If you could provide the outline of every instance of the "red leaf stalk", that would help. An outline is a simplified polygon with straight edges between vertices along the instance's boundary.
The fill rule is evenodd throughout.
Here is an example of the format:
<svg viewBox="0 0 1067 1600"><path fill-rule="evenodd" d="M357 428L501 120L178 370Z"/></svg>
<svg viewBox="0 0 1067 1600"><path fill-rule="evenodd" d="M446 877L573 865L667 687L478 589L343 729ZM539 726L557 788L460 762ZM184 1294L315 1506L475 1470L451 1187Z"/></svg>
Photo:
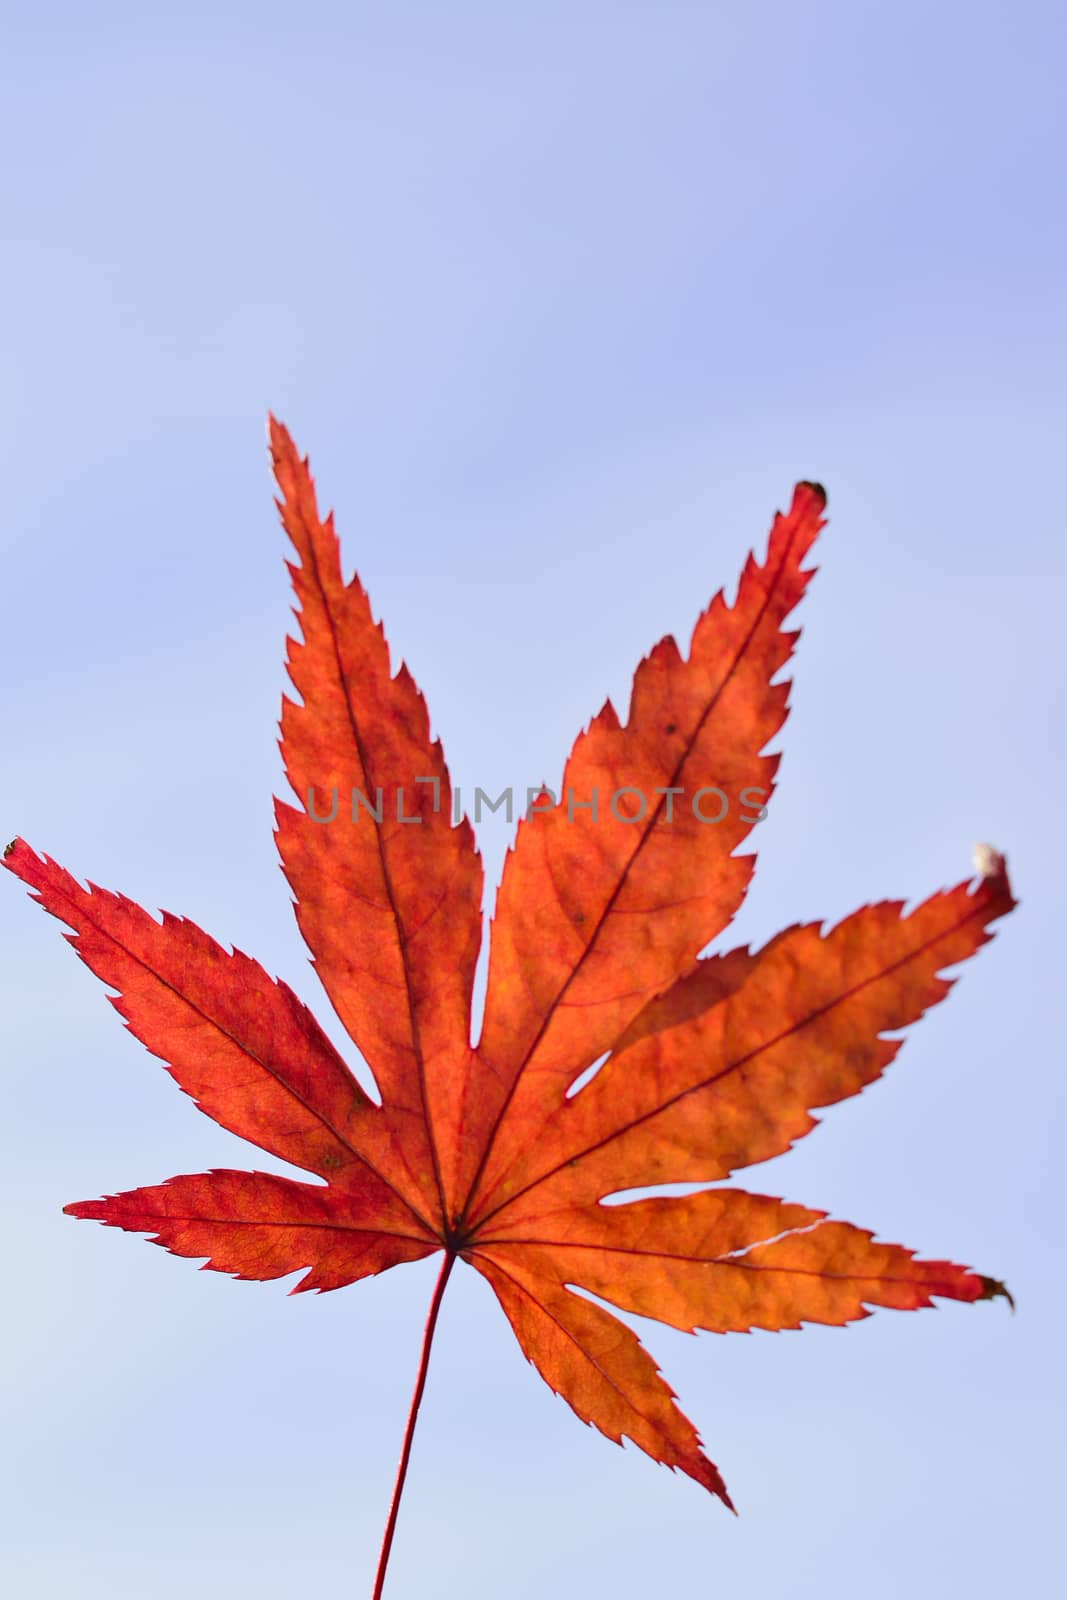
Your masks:
<svg viewBox="0 0 1067 1600"><path fill-rule="evenodd" d="M426 1383L430 1352L441 1305L449 1277L456 1258L452 1253L446 1253L429 1309L424 1335L418 1373L408 1418L392 1501L383 1539L372 1599L381 1600L401 1499L408 1468L418 1414Z"/></svg>

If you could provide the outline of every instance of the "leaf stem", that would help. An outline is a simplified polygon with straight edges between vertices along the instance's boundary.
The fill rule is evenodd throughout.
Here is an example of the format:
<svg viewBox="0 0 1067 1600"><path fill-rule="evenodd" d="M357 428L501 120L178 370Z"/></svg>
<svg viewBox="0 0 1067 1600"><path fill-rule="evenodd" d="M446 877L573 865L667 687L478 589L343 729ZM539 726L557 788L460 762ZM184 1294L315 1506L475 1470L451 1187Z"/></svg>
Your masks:
<svg viewBox="0 0 1067 1600"><path fill-rule="evenodd" d="M456 1258L454 1252L448 1251L445 1256L430 1305L424 1335L418 1373L408 1418L392 1501L383 1539L372 1599L381 1600L400 1504L410 1458L416 1422L426 1383L430 1352L440 1308L449 1277Z"/></svg>

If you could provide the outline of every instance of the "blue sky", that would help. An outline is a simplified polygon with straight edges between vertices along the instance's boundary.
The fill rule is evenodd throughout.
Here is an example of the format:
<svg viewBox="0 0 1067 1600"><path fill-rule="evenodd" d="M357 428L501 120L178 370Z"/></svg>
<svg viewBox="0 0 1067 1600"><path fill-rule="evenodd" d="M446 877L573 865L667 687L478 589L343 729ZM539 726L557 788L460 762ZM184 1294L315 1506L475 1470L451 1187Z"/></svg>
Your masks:
<svg viewBox="0 0 1067 1600"><path fill-rule="evenodd" d="M686 640L699 609L738 569L799 476L827 483L831 516L803 623L783 767L752 893L725 943L761 942L790 921L840 917L873 897L917 898L967 875L978 838L1007 850L1022 906L876 1086L839 1108L798 1149L742 1180L1007 1279L1020 1302L875 1316L849 1329L698 1339L638 1324L726 1476L742 1514L734 1521L696 1487L582 1427L528 1367L484 1283L457 1272L445 1302L387 1594L404 1597L727 1595L745 1600L1041 1592L1060 1563L1057 1406L1063 1403L1061 920L1064 329L1064 10L1052 4L580 5L117 5L16 5L6 17L0 107L7 158L0 180L3 729L0 825L101 884L189 916L289 980L342 1042L293 923L271 836L271 793L283 791L275 740L289 602L263 442L268 406L293 428L393 644L422 684L459 784L552 783L576 732L664 632ZM210 1167L270 1163L207 1121L121 1026L96 982L12 880L0 886L6 1103L0 1169L7 1221L0 1541L10 1592L39 1600L368 1594L435 1268L429 1261L322 1298L229 1281L121 1234L62 1217L63 1203ZM494 882L509 835L502 817L484 821L479 839Z"/></svg>

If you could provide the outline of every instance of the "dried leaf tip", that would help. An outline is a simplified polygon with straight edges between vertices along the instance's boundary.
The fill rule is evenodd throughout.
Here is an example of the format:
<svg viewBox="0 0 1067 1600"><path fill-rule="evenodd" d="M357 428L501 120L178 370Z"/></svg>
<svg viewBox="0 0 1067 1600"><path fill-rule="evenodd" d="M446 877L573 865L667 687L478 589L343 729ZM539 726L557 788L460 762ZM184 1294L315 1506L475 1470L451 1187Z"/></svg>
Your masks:
<svg viewBox="0 0 1067 1600"><path fill-rule="evenodd" d="M3 853L4 859L8 858L14 851L18 842L18 838L17 837L9 842L4 849Z"/></svg>
<svg viewBox="0 0 1067 1600"><path fill-rule="evenodd" d="M991 878L1000 876L1004 873L1006 864L1004 855L993 846L987 843L979 843L974 846L973 853L973 863L976 871L982 878Z"/></svg>
<svg viewBox="0 0 1067 1600"><path fill-rule="evenodd" d="M824 510L828 502L828 497L826 489L820 482L813 480L800 480L797 485L797 489L808 489L819 500Z"/></svg>
<svg viewBox="0 0 1067 1600"><path fill-rule="evenodd" d="M979 1298L984 1300L1002 1297L1006 1299L1013 1314L1016 1309L1014 1298L1004 1283L998 1280L983 1276L981 1280L983 1288Z"/></svg>

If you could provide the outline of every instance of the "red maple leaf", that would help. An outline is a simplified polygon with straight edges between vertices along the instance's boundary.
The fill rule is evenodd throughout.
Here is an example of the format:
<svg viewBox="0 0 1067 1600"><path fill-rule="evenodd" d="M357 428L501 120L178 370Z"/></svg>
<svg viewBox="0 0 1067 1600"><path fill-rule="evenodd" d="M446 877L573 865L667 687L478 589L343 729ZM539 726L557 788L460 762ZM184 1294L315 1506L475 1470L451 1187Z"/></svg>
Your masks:
<svg viewBox="0 0 1067 1600"><path fill-rule="evenodd" d="M484 1029L470 1045L472 989L482 930L482 868L468 820L454 821L450 779L423 700L405 665L393 676L387 644L358 580L344 584L332 518L320 522L308 465L272 418L271 441L304 640L289 640L289 673L303 703L283 699L282 756L301 809L279 802L277 843L315 969L345 1028L374 1073L382 1104L368 1097L304 1004L243 953L226 951L192 923L164 912L161 923L126 898L79 882L16 839L4 861L69 928L76 952L109 987L128 1026L213 1120L275 1156L326 1180L326 1188L260 1172L217 1170L66 1207L69 1214L148 1234L171 1251L247 1280L304 1272L295 1289L335 1289L403 1262L444 1252L374 1592L380 1596L438 1309L452 1265L461 1258L488 1279L528 1358L582 1419L692 1477L730 1505L721 1476L634 1332L572 1287L680 1329L727 1331L846 1323L876 1305L915 1310L938 1296L973 1301L1007 1293L1002 1284L947 1261L926 1260L815 1210L730 1188L604 1205L618 1192L678 1181L712 1183L783 1152L816 1125L810 1111L855 1094L881 1074L901 1046L883 1035L915 1021L951 987L939 974L989 941L988 924L1014 906L1002 857L988 851L978 881L936 894L905 917L900 901L866 906L827 932L818 923L786 929L761 950L699 956L739 910L755 858L736 854L770 795L779 758L761 753L785 720L788 684L775 681L797 636L782 629L812 575L802 564L821 526L826 497L817 484L798 484L789 513L775 518L764 562L749 557L732 607L719 593L697 623L687 659L669 636L638 666L626 724L608 702L572 748L559 801L542 792L522 821L505 865L492 932ZM604 1064L575 1094L574 1083L606 1054Z"/></svg>

